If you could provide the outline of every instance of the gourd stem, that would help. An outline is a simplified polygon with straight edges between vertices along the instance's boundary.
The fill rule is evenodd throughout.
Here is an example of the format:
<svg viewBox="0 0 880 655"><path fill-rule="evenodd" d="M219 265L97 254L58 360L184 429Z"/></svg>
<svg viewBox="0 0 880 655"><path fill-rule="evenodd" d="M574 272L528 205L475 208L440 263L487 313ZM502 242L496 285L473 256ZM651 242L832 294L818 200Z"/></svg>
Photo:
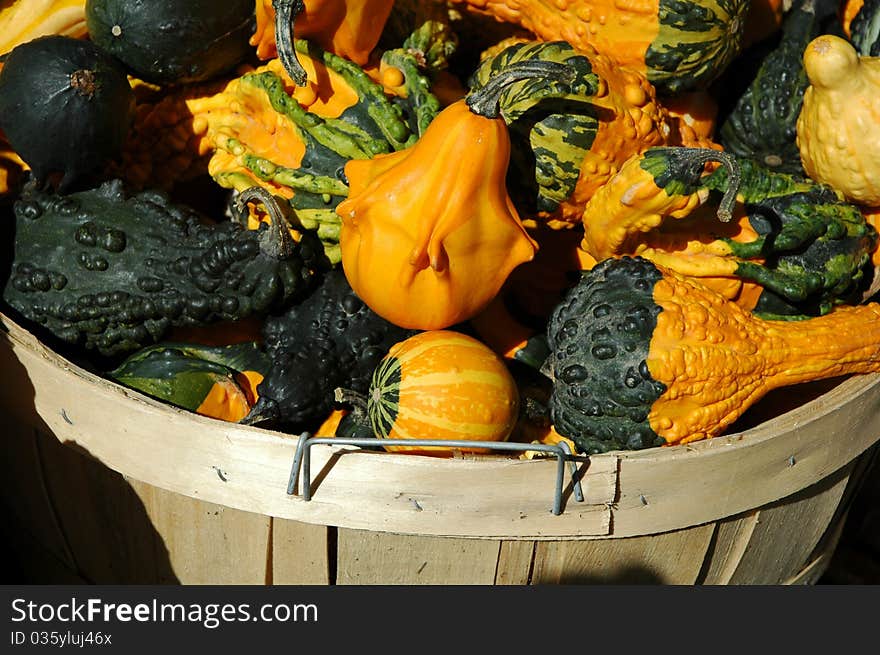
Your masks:
<svg viewBox="0 0 880 655"><path fill-rule="evenodd" d="M334 400L338 403L350 404L353 407L366 413L367 409L367 398L362 394L349 389L340 388L334 389Z"/></svg>
<svg viewBox="0 0 880 655"><path fill-rule="evenodd" d="M694 149L693 160L695 164L703 164L714 161L720 163L727 169L728 177L728 182L716 213L717 218L722 222L729 222L732 218L734 208L742 179L740 168L735 158L728 153L708 148Z"/></svg>
<svg viewBox="0 0 880 655"><path fill-rule="evenodd" d="M289 223L280 205L274 196L263 187L253 186L241 191L235 200L235 211L240 219L245 215L247 203L253 201L262 203L270 215L270 223L269 230L260 241L261 251L277 259L285 259L293 253L294 243L289 231Z"/></svg>
<svg viewBox="0 0 880 655"><path fill-rule="evenodd" d="M304 0L272 0L272 5L275 12L275 39L278 56L286 72L297 86L305 86L308 80L307 73L297 58L293 42L294 23L296 19L305 9Z"/></svg>
<svg viewBox="0 0 880 655"><path fill-rule="evenodd" d="M565 84L570 84L574 81L576 72L572 68L557 62L534 60L513 63L503 71L493 77L483 86L467 95L466 102L471 111L486 118L497 118L500 114L500 106L501 94L510 84L524 79L537 78L542 78Z"/></svg>

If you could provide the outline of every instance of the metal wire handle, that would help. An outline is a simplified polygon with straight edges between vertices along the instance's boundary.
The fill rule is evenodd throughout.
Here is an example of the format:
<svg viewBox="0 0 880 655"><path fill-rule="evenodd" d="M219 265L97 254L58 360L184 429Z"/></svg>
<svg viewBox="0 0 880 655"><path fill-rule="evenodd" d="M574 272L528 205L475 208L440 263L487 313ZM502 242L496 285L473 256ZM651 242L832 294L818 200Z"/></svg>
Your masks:
<svg viewBox="0 0 880 655"><path fill-rule="evenodd" d="M297 484L302 476L302 498L306 501L311 501L310 456L311 446L315 444L329 444L363 446L384 446L388 445L445 447L454 449L459 448L474 448L477 442L470 440L393 439L375 438L315 437L304 431L300 436L294 456L287 491L288 495L294 495ZM584 502L584 497L576 460L568 445L563 441L556 445L546 444L527 444L523 443L479 441L479 447L499 451L533 451L556 454L557 462L557 472L552 513L559 516L562 512L562 493L566 461L570 462L573 493L577 502Z"/></svg>

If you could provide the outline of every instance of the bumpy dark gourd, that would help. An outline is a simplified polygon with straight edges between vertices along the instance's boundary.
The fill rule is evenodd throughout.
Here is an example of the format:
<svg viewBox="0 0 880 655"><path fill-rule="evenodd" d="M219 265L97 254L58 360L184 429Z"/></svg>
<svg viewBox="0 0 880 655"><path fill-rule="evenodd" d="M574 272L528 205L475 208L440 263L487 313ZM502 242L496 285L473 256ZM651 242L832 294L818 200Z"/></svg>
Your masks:
<svg viewBox="0 0 880 655"><path fill-rule="evenodd" d="M259 400L244 421L251 424L271 419L295 430L308 429L328 415L334 405L334 389L344 387L363 394L367 392L374 369L392 345L416 332L398 327L375 314L351 289L342 270L336 269L327 273L318 289L302 302L289 307L285 313L267 317L264 328L264 346L272 363L264 381L258 387Z"/></svg>
<svg viewBox="0 0 880 655"><path fill-rule="evenodd" d="M124 70L113 58L88 40L53 35L38 38L18 46L9 53L0 71L0 127L12 147L29 166L40 183L47 182L50 174L61 173L58 190L66 190L75 182L94 172L120 154L133 117L134 96Z"/></svg>
<svg viewBox="0 0 880 655"><path fill-rule="evenodd" d="M149 0L88 0L85 7L86 21L91 40L118 58L140 78L160 84L187 83L207 80L231 69L252 51L248 41L256 28L254 0Z"/></svg>
<svg viewBox="0 0 880 655"><path fill-rule="evenodd" d="M144 192L128 197L118 179L89 190L62 196L27 189L14 207L16 229L11 274L3 292L3 299L19 313L64 342L109 355L123 353L161 340L171 326L193 326L238 319L278 308L305 295L325 261L318 239L307 233L295 244L286 229L265 226L252 231L231 220L209 225L193 209L173 204L163 192Z"/></svg>
<svg viewBox="0 0 880 655"><path fill-rule="evenodd" d="M752 82L719 129L719 141L730 153L754 158L774 170L804 174L796 141L796 124L802 104L804 91L809 84L802 62L803 54L807 45L820 31L820 23L814 9L814 0L802 0L799 6L794 7L785 17L780 43L765 56Z"/></svg>
<svg viewBox="0 0 880 655"><path fill-rule="evenodd" d="M830 313L797 321L764 320L697 281L638 257L607 258L586 273L554 311L548 325L548 341L552 351L544 369L554 382L549 404L554 428L587 453L688 443L720 435L760 399L774 389L846 375L875 372L880 368L880 304L838 305Z"/></svg>

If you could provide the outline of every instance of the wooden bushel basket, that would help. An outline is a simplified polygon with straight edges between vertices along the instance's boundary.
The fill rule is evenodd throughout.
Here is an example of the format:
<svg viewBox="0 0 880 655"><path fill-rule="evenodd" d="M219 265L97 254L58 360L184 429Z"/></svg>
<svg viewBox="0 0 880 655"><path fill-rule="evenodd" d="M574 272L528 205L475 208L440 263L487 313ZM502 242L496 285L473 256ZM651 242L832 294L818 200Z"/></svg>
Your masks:
<svg viewBox="0 0 880 655"><path fill-rule="evenodd" d="M21 577L32 583L367 584L810 584L820 577L839 538L849 501L880 440L880 375L854 377L821 386L794 408L732 434L691 445L598 455L580 465L584 501L576 502L569 479L560 515L552 512L557 472L556 458L523 459L493 456L434 458L319 444L311 446L311 500L287 492L298 437L211 419L169 407L92 374L58 356L7 317L0 315L0 370L4 379L0 392L5 454L0 486L6 545Z"/></svg>

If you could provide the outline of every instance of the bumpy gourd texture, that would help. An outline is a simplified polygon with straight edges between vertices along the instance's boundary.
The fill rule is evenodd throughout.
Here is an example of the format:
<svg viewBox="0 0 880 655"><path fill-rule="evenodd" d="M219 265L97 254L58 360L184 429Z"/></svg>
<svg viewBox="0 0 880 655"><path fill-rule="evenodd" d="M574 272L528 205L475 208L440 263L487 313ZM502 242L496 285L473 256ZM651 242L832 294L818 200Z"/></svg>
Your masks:
<svg viewBox="0 0 880 655"><path fill-rule="evenodd" d="M857 302L863 286L873 274L871 257L877 246L877 233L855 205L842 201L835 192L808 180L772 171L746 158L732 158L724 153L680 148L653 148L627 162L618 174L589 200L583 214L584 236L580 246L596 260L625 255L638 255L700 281L746 308L766 317L773 315L805 316L827 313L836 304ZM740 200L734 207L735 220L722 224L715 216L722 205L710 198L709 191L737 194ZM724 166L702 179L701 151L736 164L736 182Z"/></svg>
<svg viewBox="0 0 880 655"><path fill-rule="evenodd" d="M853 202L873 207L880 205L880 133L875 127L880 124L880 110L876 102L880 87L880 59L861 56L849 42L837 36L825 34L811 41L804 53L804 65L810 84L804 94L802 110L797 122L797 142L805 171L813 179L837 189Z"/></svg>
<svg viewBox="0 0 880 655"><path fill-rule="evenodd" d="M880 370L880 305L840 306L827 315L798 321L764 321L693 280L661 268L642 258L607 259L586 274L550 318L548 337L552 351L546 368L555 380L549 408L557 431L588 453L690 442L717 436L770 390L807 381Z"/></svg>
<svg viewBox="0 0 880 655"><path fill-rule="evenodd" d="M512 65L524 62L550 62L564 65L574 76L569 93L548 94L541 79L520 81L511 85L500 101L500 113L510 128L513 150L511 159L512 191L523 210L523 219L528 226L541 222L555 228L568 228L578 224L586 201L615 174L626 159L650 147L669 143L676 135L657 101L654 88L640 72L622 68L604 54L580 52L565 42L522 42L511 45L484 61L473 77L470 92L474 94Z"/></svg>
<svg viewBox="0 0 880 655"><path fill-rule="evenodd" d="M293 429L312 429L329 414L333 406L335 388L341 386L360 393L366 393L375 367L393 344L411 335L413 331L398 327L375 314L352 290L340 268L327 273L318 288L301 302L289 306L285 312L266 317L263 330L264 346L271 362L264 379L257 388L259 399L246 420L253 423L270 420Z"/></svg>
<svg viewBox="0 0 880 655"><path fill-rule="evenodd" d="M194 326L245 318L299 299L311 288L315 274L326 264L319 242L307 235L283 252L280 235L268 227L252 231L231 220L207 225L201 216L186 207L173 205L164 194L150 191L127 197L120 180L105 182L101 187L64 196L34 192L24 195L15 205L16 237L11 274L2 297L15 310L62 342L109 355L120 354L161 340L172 326Z"/></svg>
<svg viewBox="0 0 880 655"><path fill-rule="evenodd" d="M488 13L501 20L517 24L546 41L565 40L584 52L598 51L613 57L618 64L645 74L650 82L662 92L674 93L707 84L725 69L741 48L744 26L750 3L745 0L637 0L623 4L614 0L571 0L564 2L549 0L532 0L525 2L506 0L453 0L453 4L465 4L481 13Z"/></svg>

